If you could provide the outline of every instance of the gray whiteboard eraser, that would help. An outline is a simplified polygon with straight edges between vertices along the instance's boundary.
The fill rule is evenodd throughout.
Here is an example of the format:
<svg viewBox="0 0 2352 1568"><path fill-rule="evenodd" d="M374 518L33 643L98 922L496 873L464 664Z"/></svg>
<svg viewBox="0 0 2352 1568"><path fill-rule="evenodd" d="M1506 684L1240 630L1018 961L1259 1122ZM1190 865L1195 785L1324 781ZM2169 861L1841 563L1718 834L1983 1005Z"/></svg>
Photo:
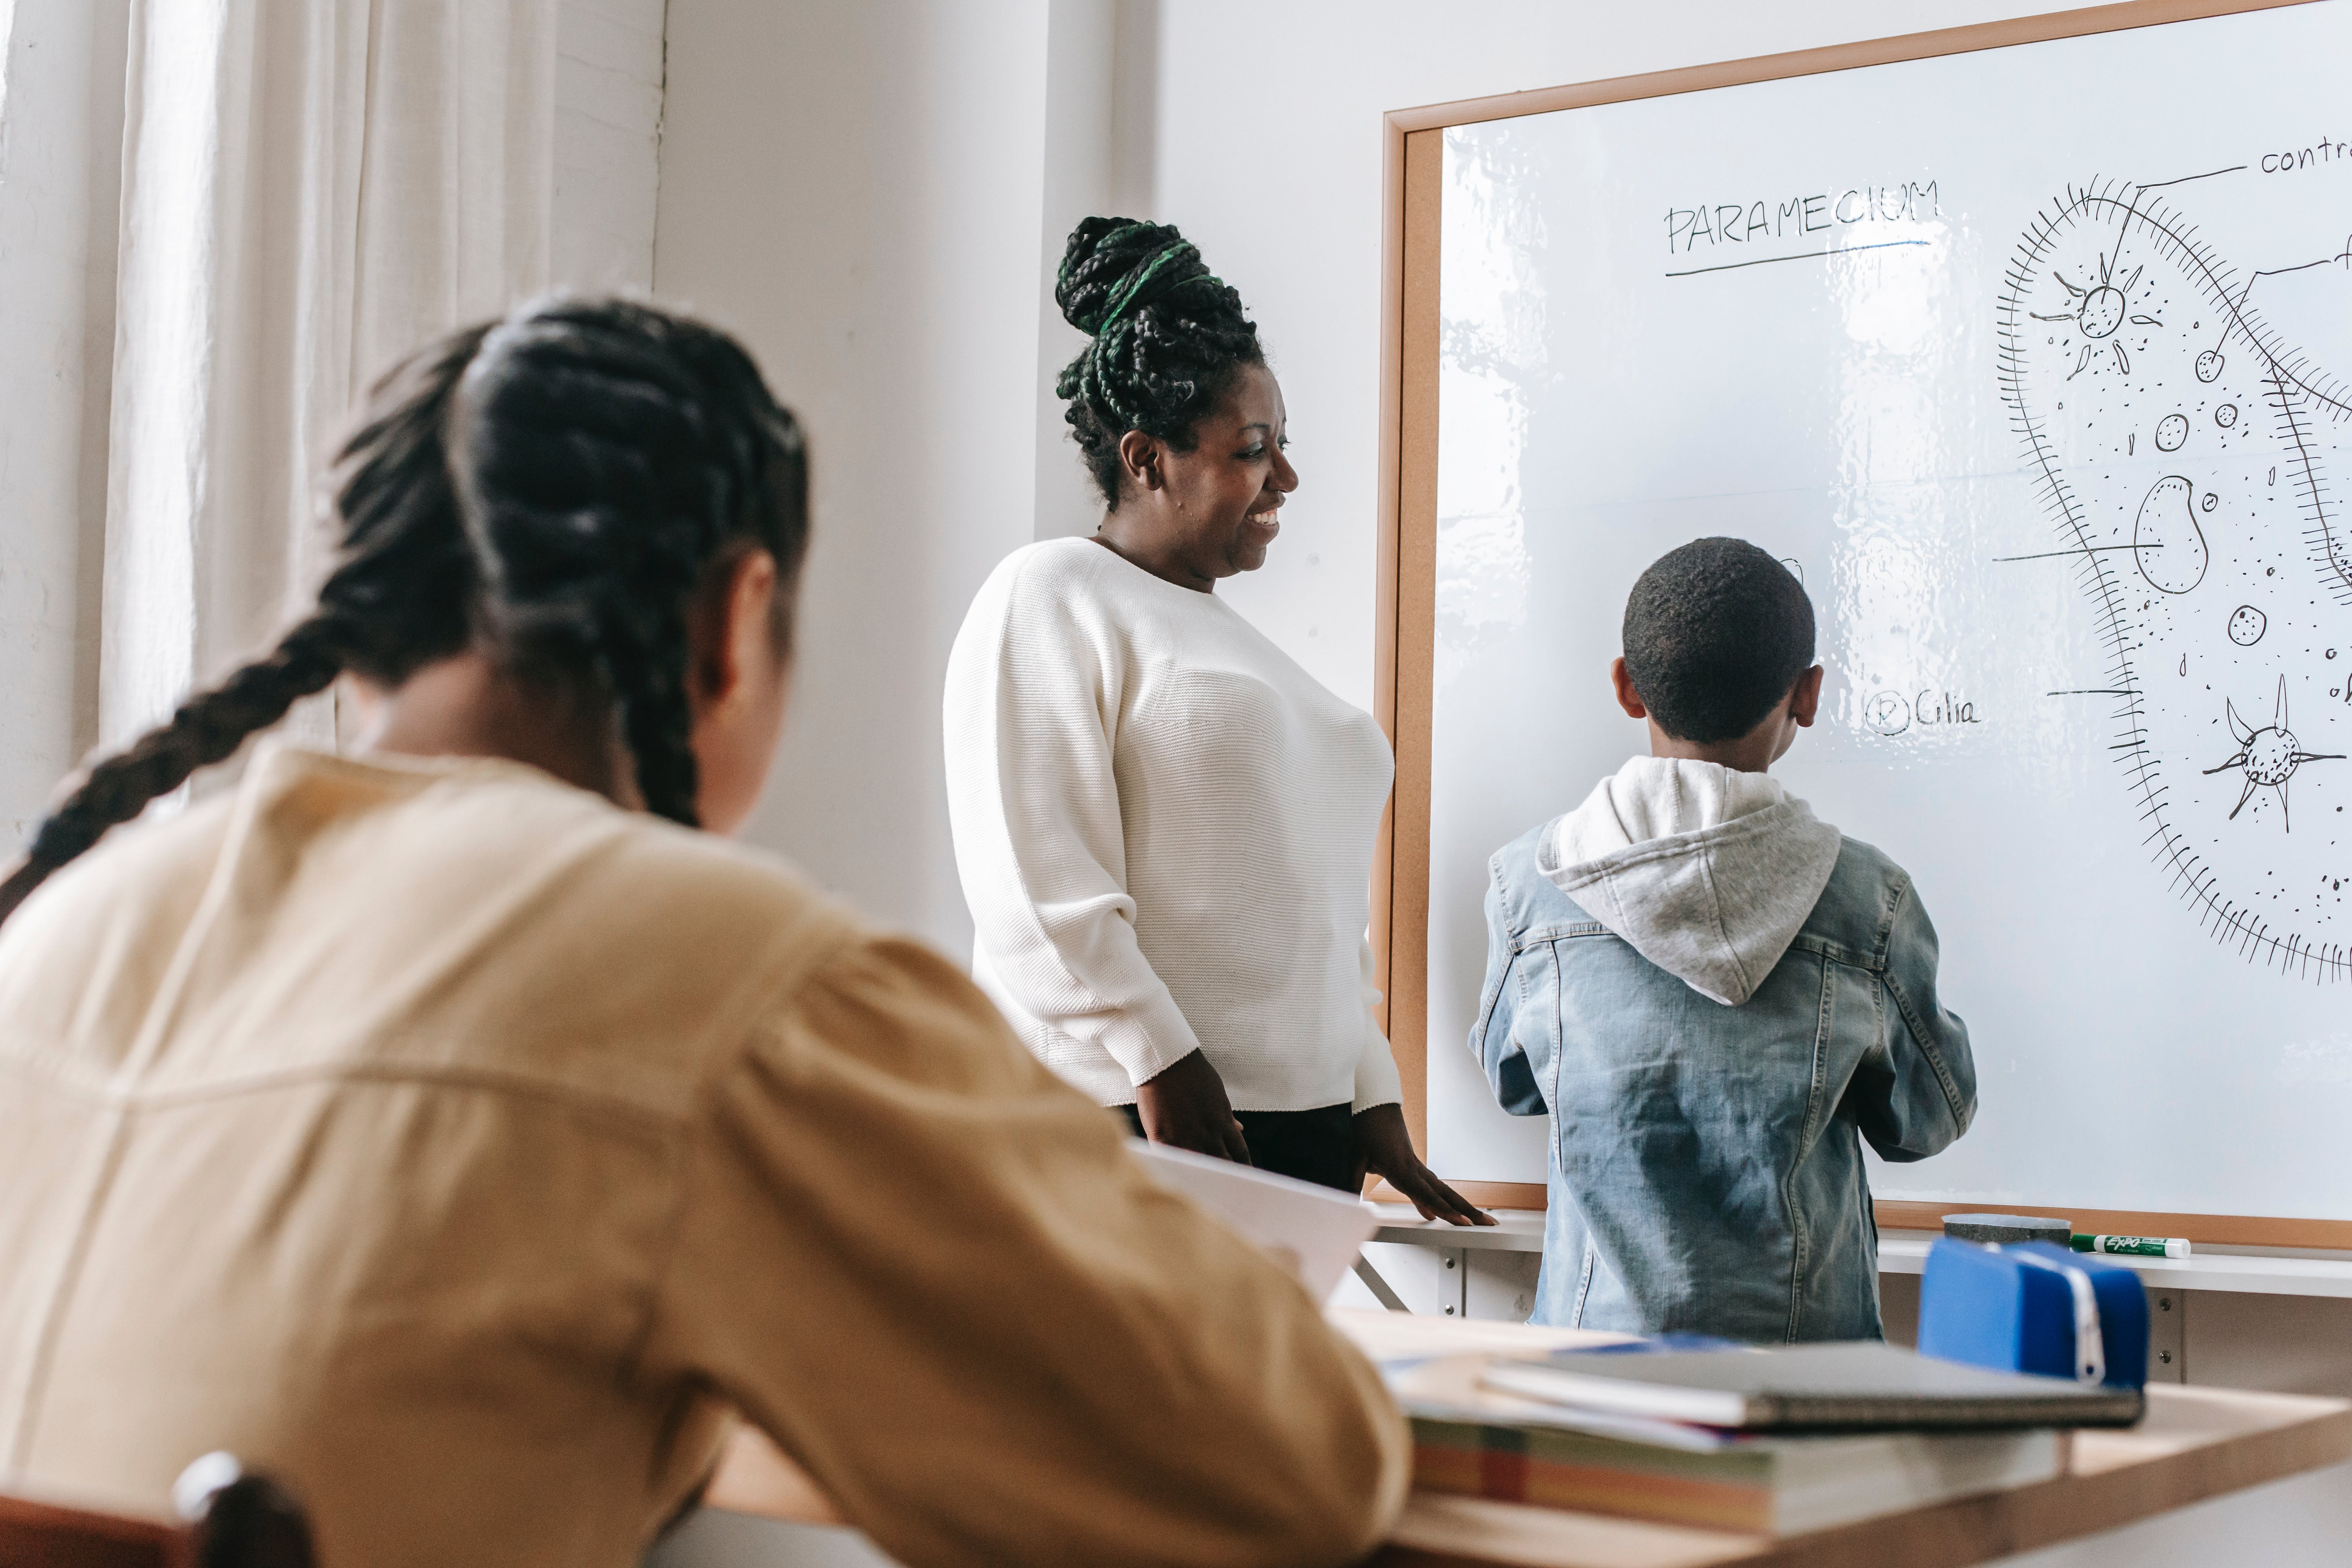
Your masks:
<svg viewBox="0 0 2352 1568"><path fill-rule="evenodd" d="M1943 1226L1945 1236L1958 1240L2004 1245L2039 1240L2052 1242L2062 1247L2069 1246L2072 1233L2071 1222L2045 1217L1996 1214L1956 1214L1944 1216Z"/></svg>

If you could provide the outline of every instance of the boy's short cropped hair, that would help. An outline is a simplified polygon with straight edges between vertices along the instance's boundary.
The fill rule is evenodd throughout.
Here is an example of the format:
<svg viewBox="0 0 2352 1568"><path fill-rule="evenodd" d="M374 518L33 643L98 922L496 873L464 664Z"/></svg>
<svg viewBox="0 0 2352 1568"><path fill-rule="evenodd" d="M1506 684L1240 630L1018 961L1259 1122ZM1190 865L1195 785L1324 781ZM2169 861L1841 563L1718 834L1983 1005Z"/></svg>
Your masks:
<svg viewBox="0 0 2352 1568"><path fill-rule="evenodd" d="M1777 558L1746 541L1713 536L1695 541L1664 555L1643 574L1629 596L1622 626L1623 657L1631 684L1660 728L1675 739L1699 743L1734 740L1749 733L1785 696L1814 658L1815 624L1810 599L1793 574Z"/></svg>

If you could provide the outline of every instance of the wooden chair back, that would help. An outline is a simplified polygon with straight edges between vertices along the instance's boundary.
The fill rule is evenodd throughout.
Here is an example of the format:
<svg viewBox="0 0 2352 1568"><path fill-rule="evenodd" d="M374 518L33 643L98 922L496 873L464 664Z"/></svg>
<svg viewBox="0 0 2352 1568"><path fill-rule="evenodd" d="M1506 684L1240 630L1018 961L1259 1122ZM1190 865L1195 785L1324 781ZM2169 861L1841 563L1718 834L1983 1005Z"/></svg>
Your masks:
<svg viewBox="0 0 2352 1568"><path fill-rule="evenodd" d="M47 1498L0 1490L0 1568L318 1568L306 1515L289 1493L264 1476L243 1474L228 1457L215 1455L193 1465L178 1489L185 1518L179 1521L101 1511Z"/></svg>

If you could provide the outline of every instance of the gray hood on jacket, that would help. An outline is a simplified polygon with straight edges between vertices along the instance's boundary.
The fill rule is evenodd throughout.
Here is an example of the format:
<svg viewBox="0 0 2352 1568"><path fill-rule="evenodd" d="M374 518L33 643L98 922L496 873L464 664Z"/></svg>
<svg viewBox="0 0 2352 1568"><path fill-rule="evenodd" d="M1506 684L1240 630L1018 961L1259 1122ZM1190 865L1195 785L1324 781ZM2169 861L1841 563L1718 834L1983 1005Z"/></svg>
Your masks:
<svg viewBox="0 0 2352 1568"><path fill-rule="evenodd" d="M1636 757L1550 827L1542 839L1538 867L1551 882L1642 955L1710 999L1727 1005L1747 1002L1780 959L1812 911L1838 860L1842 835L1768 776L1690 760Z"/></svg>

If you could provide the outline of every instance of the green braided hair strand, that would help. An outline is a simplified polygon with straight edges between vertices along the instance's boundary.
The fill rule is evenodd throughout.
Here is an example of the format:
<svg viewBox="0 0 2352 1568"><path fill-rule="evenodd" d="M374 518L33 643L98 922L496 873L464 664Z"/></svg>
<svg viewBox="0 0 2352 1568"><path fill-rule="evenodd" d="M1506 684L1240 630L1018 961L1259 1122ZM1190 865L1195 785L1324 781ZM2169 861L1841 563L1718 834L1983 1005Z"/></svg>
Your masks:
<svg viewBox="0 0 2352 1568"><path fill-rule="evenodd" d="M1242 366L1265 363L1255 327L1245 316L1238 293L1209 271L1197 248L1174 227L1120 217L1095 216L1083 220L1069 237L1054 294L1066 320L1093 340L1059 375L1055 393L1068 404L1065 417L1110 510L1119 501L1118 440L1128 430L1140 430L1183 450L1193 449L1193 426L1230 389Z"/></svg>

